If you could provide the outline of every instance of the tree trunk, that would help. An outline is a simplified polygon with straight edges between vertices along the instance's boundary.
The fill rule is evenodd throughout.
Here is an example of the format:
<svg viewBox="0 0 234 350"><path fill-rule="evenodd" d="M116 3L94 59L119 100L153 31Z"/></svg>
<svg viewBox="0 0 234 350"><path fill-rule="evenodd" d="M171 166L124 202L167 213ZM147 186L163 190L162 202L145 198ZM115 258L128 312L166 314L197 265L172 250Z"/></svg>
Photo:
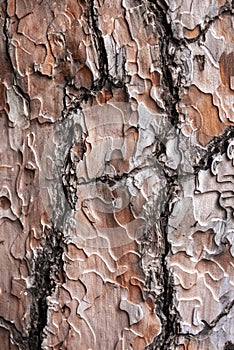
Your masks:
<svg viewBox="0 0 234 350"><path fill-rule="evenodd" d="M233 317L234 313L233 183L234 135L234 36L233 5L231 1L148 0L71 0L39 1L9 0L1 2L1 60L0 101L1 105L0 222L0 258L2 269L0 280L0 337L2 350L78 350L139 350L143 349L180 350L234 349Z"/></svg>

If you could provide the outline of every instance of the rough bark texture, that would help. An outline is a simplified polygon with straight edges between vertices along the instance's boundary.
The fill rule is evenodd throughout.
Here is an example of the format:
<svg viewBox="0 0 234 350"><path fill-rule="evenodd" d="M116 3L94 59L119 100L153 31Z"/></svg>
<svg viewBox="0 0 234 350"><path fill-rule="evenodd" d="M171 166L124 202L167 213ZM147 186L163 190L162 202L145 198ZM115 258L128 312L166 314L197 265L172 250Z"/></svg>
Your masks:
<svg viewBox="0 0 234 350"><path fill-rule="evenodd" d="M0 341L2 350L78 350L139 350L143 349L182 350L234 350L234 247L233 195L234 121L234 14L232 1L199 0L54 0L1 0L1 27L0 50L1 54L0 87L1 130L0 197Z"/></svg>

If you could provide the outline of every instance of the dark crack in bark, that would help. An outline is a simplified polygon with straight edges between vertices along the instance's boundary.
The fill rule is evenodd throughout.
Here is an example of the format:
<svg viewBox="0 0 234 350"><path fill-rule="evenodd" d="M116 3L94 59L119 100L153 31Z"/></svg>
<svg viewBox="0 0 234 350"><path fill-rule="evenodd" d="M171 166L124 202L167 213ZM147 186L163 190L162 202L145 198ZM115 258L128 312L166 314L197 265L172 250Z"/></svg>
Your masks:
<svg viewBox="0 0 234 350"><path fill-rule="evenodd" d="M98 58L100 78L95 82L92 88L93 91L96 92L100 91L104 87L111 91L112 87L119 88L124 88L127 92L124 82L117 79L116 80L111 77L109 73L108 57L104 41L101 30L99 29L98 20L98 16L97 11L95 7L95 0L91 0L89 7L89 14L88 19L89 25L92 31L92 36L93 34L96 49L98 54ZM124 78L126 74L125 69L125 58L122 63L124 74ZM118 55L117 57L116 66L118 66Z"/></svg>
<svg viewBox="0 0 234 350"><path fill-rule="evenodd" d="M10 18L8 13L7 10L8 4L8 0L6 0L5 3L5 15L3 28L3 32L5 39L5 51L8 61L10 65L13 76L15 81L17 81L16 73L12 62L10 51L11 44L10 41L10 37L8 29L9 22Z"/></svg>
<svg viewBox="0 0 234 350"><path fill-rule="evenodd" d="M16 93L22 97L27 105L29 113L31 109L30 102L30 97L22 88L19 84L18 77L19 77L19 73L15 69L12 60L10 50L12 46L11 42L11 38L8 29L9 24L10 20L10 17L7 11L8 3L8 1L6 0L5 5L5 16L3 28L3 32L5 39L5 52L9 63L11 68L11 71L13 75L13 83Z"/></svg>
<svg viewBox="0 0 234 350"><path fill-rule="evenodd" d="M212 322L208 323L206 321L202 320L201 320L204 324L205 325L204 329L200 332L199 332L197 336L202 336L210 333L212 329L216 326L223 317L227 316L233 307L234 305L234 299L230 304L226 306L223 310Z"/></svg>
<svg viewBox="0 0 234 350"><path fill-rule="evenodd" d="M62 258L63 250L62 244L63 236L61 232L52 231L47 234L44 240L44 244L41 249L38 250L37 255L32 262L32 270L31 277L33 281L33 285L29 290L32 296L31 315L31 328L29 332L28 345L28 350L40 350L43 339L43 330L47 323L47 297L53 293L57 285L63 283L63 262Z"/></svg>
<svg viewBox="0 0 234 350"><path fill-rule="evenodd" d="M192 43L198 41L203 38L213 23L217 20L223 15L233 15L233 9L234 7L232 3L232 5L227 1L224 5L220 7L219 12L217 15L211 18L208 17L205 24L204 28L201 28L201 24L199 27L199 33L195 38L187 39L183 39L188 43Z"/></svg>
<svg viewBox="0 0 234 350"><path fill-rule="evenodd" d="M206 170L210 168L213 160L218 153L222 154L226 152L228 146L231 139L234 139L234 126L229 126L231 127L227 127L225 131L221 136L215 137L212 140L208 145L206 150L201 150L200 153L200 159L197 165L194 165L194 173L196 174L201 170Z"/></svg>
<svg viewBox="0 0 234 350"><path fill-rule="evenodd" d="M176 172L168 168L161 162L161 169L167 182L167 191L163 210L158 221L158 226L162 240L162 251L160 257L160 267L157 274L157 279L162 291L155 299L156 309L156 313L160 318L162 325L162 331L160 335L156 337L151 345L147 347L147 350L165 350L172 349L180 332L180 317L176 307L176 303L173 274L168 267L167 258L171 250L171 246L168 239L168 235L167 231L168 227L168 220L173 208L173 199L177 196L180 189L179 186L177 170ZM161 143L156 156L159 158L165 151L165 146Z"/></svg>
<svg viewBox="0 0 234 350"><path fill-rule="evenodd" d="M161 38L160 42L161 60L161 67L163 74L164 96L163 96L166 109L172 125L176 126L178 121L179 114L177 110L177 105L179 101L179 85L173 77L173 68L176 67L175 58L175 51L170 50L172 46L176 49L186 45L185 41L177 40L179 39L174 38L172 29L171 25L168 21L167 17L168 5L163 1L159 1L150 0L150 11L155 15L156 23L156 27L159 33Z"/></svg>
<svg viewBox="0 0 234 350"><path fill-rule="evenodd" d="M1 315L0 318L0 328L3 328L10 332L10 338L13 344L17 345L19 349L20 350L28 350L28 340L25 336L24 338L21 333L11 321L7 320L5 320Z"/></svg>
<svg viewBox="0 0 234 350"><path fill-rule="evenodd" d="M172 344L173 346L176 337L180 330L179 320L180 321L179 315L176 309L175 295L173 275L169 269L167 263L167 257L170 252L170 244L168 240L167 230L168 224L168 219L171 213L172 209L171 205L174 197L177 193L178 189L178 176L176 175L169 176L165 174L166 176L168 189L165 209L161 216L161 228L163 235L164 241L164 245L165 249L161 257L161 262L163 274L163 292L160 296L161 301L162 309L163 316L162 323L164 327L164 332L158 337L157 341L157 345L154 349L159 349L164 350L169 349Z"/></svg>
<svg viewBox="0 0 234 350"><path fill-rule="evenodd" d="M234 350L234 344L229 341L225 343L225 345L224 350Z"/></svg>
<svg viewBox="0 0 234 350"><path fill-rule="evenodd" d="M100 90L104 85L108 75L108 60L103 37L101 32L98 26L98 16L95 12L95 7L94 0L90 0L89 13L89 24L91 29L94 34L95 44L98 54L99 64L99 68L100 76L99 80L95 84L95 88L96 90Z"/></svg>
<svg viewBox="0 0 234 350"><path fill-rule="evenodd" d="M204 320L200 320L204 323L204 327L200 332L196 334L190 333L179 333L178 336L181 336L188 340L188 341L193 340L197 340L201 341L211 334L213 329L216 327L222 318L226 317L231 311L231 310L234 306L234 299L232 302L225 307L222 311L214 320L209 323L208 323ZM230 350L234 349L234 345L229 341L225 344L225 346L223 350Z"/></svg>
<svg viewBox="0 0 234 350"><path fill-rule="evenodd" d="M156 298L156 314L160 317L162 325L162 331L160 335L155 338L152 344L147 347L148 350L166 350L171 349L174 345L177 337L180 332L180 319L179 314L176 308L175 292L174 287L173 276L168 267L167 258L170 252L170 245L167 232L168 220L172 210L173 199L179 190L178 176L177 172L168 168L159 160L162 154L166 153L164 144L159 142L159 149L155 155L161 166L167 183L167 191L164 205L164 209L161 214L158 224L163 245L160 257L160 266L158 272L157 279L161 287L162 291ZM169 119L174 127L177 126L179 114L177 110L177 105L179 101L179 88L181 81L181 77L176 82L173 76L173 70L177 64L175 61L175 52L170 50L171 46L177 49L187 44L174 38L171 26L167 19L167 12L168 8L167 4L163 1L158 2L150 1L150 11L154 14L156 26L161 38L160 44L161 58L161 67L163 74L164 96L163 96L166 109Z"/></svg>

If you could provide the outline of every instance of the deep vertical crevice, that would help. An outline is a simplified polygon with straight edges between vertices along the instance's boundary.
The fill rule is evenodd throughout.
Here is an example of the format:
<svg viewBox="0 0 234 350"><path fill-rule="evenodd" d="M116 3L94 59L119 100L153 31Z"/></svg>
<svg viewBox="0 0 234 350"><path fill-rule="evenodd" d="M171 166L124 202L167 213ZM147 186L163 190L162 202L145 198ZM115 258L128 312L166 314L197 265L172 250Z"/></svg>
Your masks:
<svg viewBox="0 0 234 350"><path fill-rule="evenodd" d="M162 331L154 340L152 344L147 347L148 350L165 350L172 349L180 332L180 317L176 307L176 302L173 275L168 266L167 259L171 251L171 246L168 237L168 223L172 210L173 198L178 195L179 187L178 176L177 171L167 168L166 165L160 162L160 157L162 153L166 156L165 146L161 141L160 146L160 152L155 155L162 167L163 175L166 180L166 188L164 208L161 213L158 223L160 234L162 238L162 248L159 259L160 266L158 269L157 279L162 291L156 298L156 313L160 318L162 326ZM161 66L163 77L162 83L164 87L164 96L163 94L164 103L168 117L172 125L176 128L179 120L179 114L177 110L177 105L180 101L179 94L181 76L176 82L173 75L173 71L176 67L175 56L175 50L185 46L185 41L174 38L171 26L167 19L167 15L168 5L163 1L149 1L150 5L150 10L154 15L155 26L160 35ZM171 50L172 45L175 49Z"/></svg>
<svg viewBox="0 0 234 350"><path fill-rule="evenodd" d="M164 101L167 112L172 125L177 126L179 114L177 110L177 105L180 99L179 96L179 84L180 76L177 81L175 81L172 70L178 65L175 62L175 50L186 44L184 40L179 40L174 38L172 29L170 24L167 19L168 5L163 1L158 1L150 0L150 11L155 15L156 27L159 33L161 38L160 42L161 60L161 67L163 75L164 95ZM170 49L173 47L176 49L174 50Z"/></svg>
<svg viewBox="0 0 234 350"><path fill-rule="evenodd" d="M10 19L7 9L8 7L8 0L5 1L5 6L4 11L5 9L5 15L3 27L3 32L5 39L5 50L6 56L8 60L9 64L11 68L12 73L15 81L17 80L16 75L16 74L12 61L10 53L10 41L8 29L8 23Z"/></svg>
<svg viewBox="0 0 234 350"><path fill-rule="evenodd" d="M159 251L157 260L159 265L156 273L157 283L161 292L155 295L155 311L161 321L162 328L161 332L146 349L149 350L166 350L173 349L180 332L180 316L176 308L176 299L173 275L172 271L169 270L167 259L171 251L171 245L168 238L168 224L169 218L173 209L173 204L175 197L179 196L180 189L177 171L166 167L164 163L159 160L162 155L166 156L166 149L163 142L159 142L158 150L155 155L161 169L162 174L166 181L166 185L162 195L164 203L160 216L156 223L159 232L157 232L159 245L158 249ZM150 282L148 280L148 289L152 295L154 292L150 286Z"/></svg>
<svg viewBox="0 0 234 350"><path fill-rule="evenodd" d="M63 282L63 263L62 256L63 252L62 241L63 236L60 232L52 231L47 234L45 238L44 244L40 250L39 249L33 260L32 265L31 278L33 282L33 286L29 290L32 296L31 313L31 328L29 333L28 344L29 350L42 350L43 335L43 331L47 323L47 311L48 307L47 302L47 297L52 295L55 290L56 286Z"/></svg>
<svg viewBox="0 0 234 350"><path fill-rule="evenodd" d="M103 87L107 79L108 75L108 60L103 37L98 25L98 16L95 12L95 7L94 0L90 0L89 13L89 17L88 19L90 27L91 28L94 35L96 49L98 53L99 69L100 77L98 81L96 83L96 89L99 90Z"/></svg>
<svg viewBox="0 0 234 350"><path fill-rule="evenodd" d="M169 217L172 211L172 205L173 199L177 194L179 186L178 181L178 174L170 174L165 171L165 176L167 183L167 197L164 210L161 214L160 219L161 227L161 231L163 236L164 250L161 256L161 264L163 277L161 275L163 290L158 299L158 311L160 309L159 316L161 312L161 319L163 327L163 330L153 345L152 349L168 350L173 346L175 341L177 337L180 332L180 325L179 323L180 319L179 314L176 308L176 304L173 274L169 269L167 259L171 251L171 245L168 239L168 223Z"/></svg>

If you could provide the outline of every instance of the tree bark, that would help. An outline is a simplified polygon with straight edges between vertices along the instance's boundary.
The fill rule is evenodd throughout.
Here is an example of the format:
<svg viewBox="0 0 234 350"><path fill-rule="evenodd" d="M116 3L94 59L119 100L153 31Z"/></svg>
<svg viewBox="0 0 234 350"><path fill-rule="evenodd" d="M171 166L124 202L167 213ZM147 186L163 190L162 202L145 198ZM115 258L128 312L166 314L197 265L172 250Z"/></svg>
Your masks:
<svg viewBox="0 0 234 350"><path fill-rule="evenodd" d="M121 350L140 349L181 350L234 349L233 317L234 313L233 182L234 137L233 118L234 94L234 68L233 1L145 0L71 0L39 1L9 0L1 2L1 18L0 122L2 132L0 174L0 260L2 268L0 280L0 341L3 350L78 350Z"/></svg>

